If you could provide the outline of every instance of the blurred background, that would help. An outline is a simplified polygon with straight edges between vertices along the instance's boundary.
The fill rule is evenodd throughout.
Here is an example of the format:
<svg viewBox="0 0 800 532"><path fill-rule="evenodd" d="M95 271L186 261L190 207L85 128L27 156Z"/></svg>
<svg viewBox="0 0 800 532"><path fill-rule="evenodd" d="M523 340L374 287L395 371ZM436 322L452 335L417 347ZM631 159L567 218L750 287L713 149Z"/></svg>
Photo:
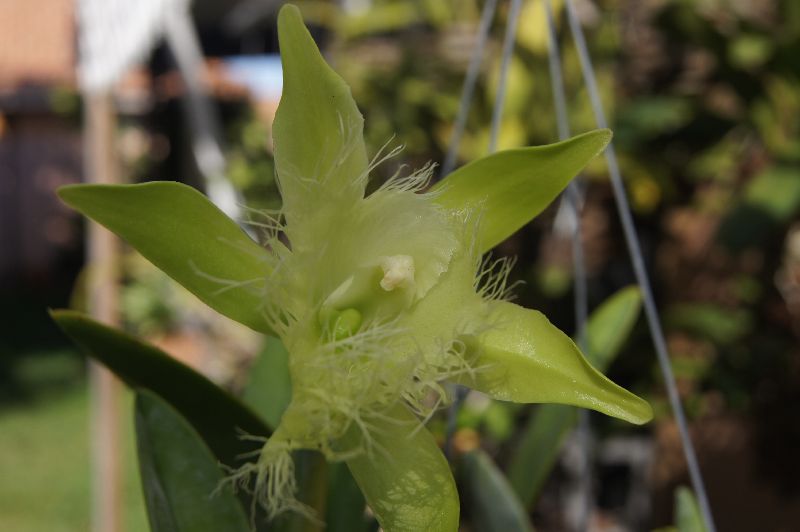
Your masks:
<svg viewBox="0 0 800 532"><path fill-rule="evenodd" d="M673 365L719 530L797 531L800 521L800 78L800 2L790 0L574 0L588 40L667 337ZM117 18L78 0L1 0L0 21L0 531L81 531L90 529L89 419L86 362L50 322L47 308L87 306L83 288L92 274L85 262L84 221L57 201L56 187L86 180L87 83L104 84L113 104L113 126L107 137L120 183L173 179L201 188L244 219L238 203L260 209L281 206L273 175L270 129L282 86L274 22L280 0L195 0L191 2L141 2ZM375 170L373 185L393 175L400 163L419 168L428 161L444 161L483 4L480 0L343 0L297 2L328 60L348 82L365 117L368 150L373 154L391 138L405 150ZM609 368L609 377L653 403L657 419L641 428L593 415L591 530L647 530L672 524L675 488L688 483L685 463L644 318L639 318ZM241 390L262 339L214 314L141 258L125 249L119 256L119 318L124 329L155 343L231 390ZM499 138L499 149L554 142L557 138L547 59L546 24L541 1L523 1ZM574 332L570 235L558 230L555 205L496 250L519 258L512 273L521 304L541 310L564 331ZM581 217L591 309L634 280L601 157L584 172L588 192ZM458 451L481 447L503 468L508 468L533 410L468 397L454 439ZM462 163L486 154L508 3L500 1L458 157ZM551 473L526 507L538 530L569 530L568 508L575 481L568 438ZM135 456L128 396L120 409L122 482L120 506L126 531L147 530ZM560 2L555 2L572 132L592 130L594 120ZM189 25L163 21L166 4L182 4ZM106 39L87 44L90 20L104 29ZM442 435L443 418L432 425Z"/></svg>

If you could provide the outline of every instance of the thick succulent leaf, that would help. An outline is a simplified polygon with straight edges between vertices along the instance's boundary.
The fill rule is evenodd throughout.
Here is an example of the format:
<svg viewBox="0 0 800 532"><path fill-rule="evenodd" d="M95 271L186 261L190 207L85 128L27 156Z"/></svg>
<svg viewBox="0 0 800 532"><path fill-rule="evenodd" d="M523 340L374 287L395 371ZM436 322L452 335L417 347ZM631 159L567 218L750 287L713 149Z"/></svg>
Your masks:
<svg viewBox="0 0 800 532"><path fill-rule="evenodd" d="M449 465L430 432L426 428L419 426L420 421L403 406L399 405L386 417L369 419L374 446L372 454L362 453L346 462L352 474L383 529L387 532L422 530L433 532L450 532L458 530L459 518L459 499ZM359 430L355 428L340 442L346 448L353 448L359 445L361 436Z"/></svg>
<svg viewBox="0 0 800 532"><path fill-rule="evenodd" d="M363 197L367 176L367 158L363 138L363 119L345 82L326 64L304 24L299 9L288 4L281 9L278 18L279 43L283 70L283 92L273 126L276 169L286 214L290 224L315 210L333 197L357 199Z"/></svg>
<svg viewBox="0 0 800 532"><path fill-rule="evenodd" d="M146 390L137 392L135 404L135 423L140 472L150 526L153 532L216 532L222 530L233 532L250 532L250 526L242 506L228 486L218 489L224 477L216 458L190 424L173 408L158 396Z"/></svg>
<svg viewBox="0 0 800 532"><path fill-rule="evenodd" d="M530 523L527 513L503 474L489 457L479 449L464 455L460 478L470 505L470 514L475 530L490 532L532 532L533 528Z"/></svg>
<svg viewBox="0 0 800 532"><path fill-rule="evenodd" d="M278 339L273 337L267 337L263 347L249 373L249 379L242 396L243 401L247 404L256 412L274 429L278 426L282 415L291 400L291 383L288 362L288 353L282 342Z"/></svg>
<svg viewBox="0 0 800 532"><path fill-rule="evenodd" d="M450 209L481 209L482 215L478 238L482 253L487 251L510 236L546 208L578 173L598 154L607 146L613 134L608 130L596 130L550 145L515 149L499 152L477 160L456 170L435 186L440 204Z"/></svg>
<svg viewBox="0 0 800 532"><path fill-rule="evenodd" d="M58 194L66 204L106 227L124 239L150 261L217 311L257 331L270 332L261 312L264 300L264 281L270 270L270 255L242 231L238 226L203 195L191 187L173 182L154 182L134 185L72 185L59 188Z"/></svg>
<svg viewBox="0 0 800 532"><path fill-rule="evenodd" d="M526 508L531 507L537 498L557 459L567 435L575 428L578 419L577 410L572 406L553 404L544 404L539 407L530 418L509 463L508 472L509 481ZM614 359L633 328L641 309L641 294L637 287L627 287L614 294L595 310L589 318L587 329L588 356L594 363L597 369L604 372Z"/></svg>
<svg viewBox="0 0 800 532"><path fill-rule="evenodd" d="M260 443L241 439L241 432L266 437L271 432L264 422L246 406L203 376L156 348L118 331L100 324L79 313L71 311L53 311L51 315L61 328L87 355L104 365L132 387L149 390L159 395L181 414L200 435L220 462L230 467L235 467L245 462L241 455L259 448Z"/></svg>
<svg viewBox="0 0 800 532"><path fill-rule="evenodd" d="M684 486L681 486L676 489L675 496L675 524L678 532L706 532L706 527L697 501L692 490Z"/></svg>
<svg viewBox="0 0 800 532"><path fill-rule="evenodd" d="M615 384L591 366L571 339L553 325L540 312L523 308L508 302L496 302L489 321L495 325L489 331L475 338L467 339L468 355L476 371L461 378L459 382L498 399L522 403L560 403L589 408L637 424L645 423L652 418L652 410L648 403Z"/></svg>

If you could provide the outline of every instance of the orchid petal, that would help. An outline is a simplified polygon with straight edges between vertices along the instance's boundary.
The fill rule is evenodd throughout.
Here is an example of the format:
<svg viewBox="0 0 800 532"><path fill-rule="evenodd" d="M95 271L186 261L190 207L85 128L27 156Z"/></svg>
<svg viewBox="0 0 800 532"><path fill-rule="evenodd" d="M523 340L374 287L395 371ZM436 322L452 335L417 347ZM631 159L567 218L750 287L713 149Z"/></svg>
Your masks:
<svg viewBox="0 0 800 532"><path fill-rule="evenodd" d="M585 133L564 141L548 145L507 150L479 159L456 170L435 186L438 203L447 208L468 210L477 209L484 215L478 230L478 242L483 253L504 240L544 210L591 159L602 152L613 136L609 130L603 129Z"/></svg>
<svg viewBox="0 0 800 532"><path fill-rule="evenodd" d="M251 239L229 218L196 189L174 182L152 182L138 185L72 185L59 188L58 195L65 203L120 236L150 261L216 311L257 331L271 333L270 329L261 312L264 302L264 280L271 270L271 255Z"/></svg>
<svg viewBox="0 0 800 532"><path fill-rule="evenodd" d="M283 92L273 125L276 170L289 226L299 223L328 205L337 209L343 208L341 201L352 202L363 197L366 184L368 163L363 138L363 119L345 82L326 64L304 24L299 9L291 5L282 7L278 17L279 42L283 68Z"/></svg>
<svg viewBox="0 0 800 532"><path fill-rule="evenodd" d="M560 403L589 408L637 424L645 423L652 418L652 410L648 403L617 385L591 366L571 339L548 321L542 313L505 302L496 302L491 312L491 320L495 325L486 332L466 341L468 356L474 370L472 374L461 377L458 381L496 399L524 403Z"/></svg>

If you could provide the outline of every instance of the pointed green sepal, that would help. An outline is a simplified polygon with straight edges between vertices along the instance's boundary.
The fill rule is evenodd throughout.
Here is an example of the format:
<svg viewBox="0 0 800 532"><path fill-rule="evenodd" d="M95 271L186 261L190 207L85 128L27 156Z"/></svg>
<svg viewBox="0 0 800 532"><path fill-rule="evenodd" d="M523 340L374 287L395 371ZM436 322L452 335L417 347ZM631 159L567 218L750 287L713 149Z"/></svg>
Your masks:
<svg viewBox="0 0 800 532"><path fill-rule="evenodd" d="M59 188L58 195L66 204L109 229L125 240L145 257L216 311L257 331L269 333L270 329L262 314L264 302L264 280L271 270L271 255L247 236L235 222L229 218L198 191L188 186L174 182L152 182L138 185L72 185Z"/></svg>
<svg viewBox="0 0 800 532"><path fill-rule="evenodd" d="M448 463L431 434L404 405L397 405L387 416L368 420L373 441L372 453L363 452L356 457L347 461L348 467L383 529L388 532L423 530L431 532L453 532L459 529L459 501L453 477ZM346 448L359 447L362 436L358 428L352 427L350 432L339 443Z"/></svg>
<svg viewBox="0 0 800 532"><path fill-rule="evenodd" d="M637 424L645 423L652 418L652 410L648 403L615 384L591 366L571 339L548 321L540 312L523 308L508 302L495 302L490 319L494 325L488 332L466 341L474 373L461 378L459 382L497 399L521 403L559 403L588 408Z"/></svg>
<svg viewBox="0 0 800 532"><path fill-rule="evenodd" d="M502 151L475 161L456 170L433 188L439 192L437 200L443 206L452 209L478 209L483 213L477 237L482 252L487 251L504 240L544 210L585 166L592 159L601 152L611 140L612 134L610 130L603 129L585 133L555 144Z"/></svg>
<svg viewBox="0 0 800 532"><path fill-rule="evenodd" d="M303 21L299 9L292 5L286 5L279 11L278 22L279 43L283 70L283 92L273 125L274 146L277 175L284 203L284 210L290 226L322 208L328 203L343 199L354 201L363 197L366 184L368 163L363 138L363 119L347 85L325 62Z"/></svg>

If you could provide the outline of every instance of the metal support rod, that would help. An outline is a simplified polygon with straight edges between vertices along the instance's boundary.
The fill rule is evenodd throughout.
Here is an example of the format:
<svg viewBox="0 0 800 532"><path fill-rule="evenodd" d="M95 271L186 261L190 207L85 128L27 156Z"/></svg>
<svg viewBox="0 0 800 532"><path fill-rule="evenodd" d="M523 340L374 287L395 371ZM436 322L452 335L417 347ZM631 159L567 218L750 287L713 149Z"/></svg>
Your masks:
<svg viewBox="0 0 800 532"><path fill-rule="evenodd" d="M120 416L121 384L106 368L90 360L89 370L90 404L91 528L92 532L118 532L122 530L121 507ZM90 315L109 326L118 323L118 240L113 234L96 223L89 221L87 227L88 304ZM85 93L84 140L86 182L107 184L117 182L118 171L114 143L116 124L113 102L110 92Z"/></svg>
<svg viewBox="0 0 800 532"><path fill-rule="evenodd" d="M511 5L507 19L502 54L502 59L495 101L493 106L488 153L491 154L496 151L505 100L508 70L513 52L514 44L522 2L522 0L511 0Z"/></svg>
<svg viewBox="0 0 800 532"><path fill-rule="evenodd" d="M484 55L492 20L496 10L497 0L486 0L482 13L478 29L478 38L473 51L463 85L459 109L455 122L452 135L445 160L442 167L441 176L443 177L449 174L454 168L460 143L466 124L469 109L474 93L480 67Z"/></svg>
<svg viewBox="0 0 800 532"><path fill-rule="evenodd" d="M611 142L605 152L614 197L637 282L642 293L644 309L657 357L664 380L669 401L677 424L692 485L708 532L715 532L715 527L706 490L693 445L670 362L667 346L642 253L613 144ZM589 95L597 126L606 129L607 123L587 46L571 0L566 0L565 5L568 22L579 57L583 76Z"/></svg>

